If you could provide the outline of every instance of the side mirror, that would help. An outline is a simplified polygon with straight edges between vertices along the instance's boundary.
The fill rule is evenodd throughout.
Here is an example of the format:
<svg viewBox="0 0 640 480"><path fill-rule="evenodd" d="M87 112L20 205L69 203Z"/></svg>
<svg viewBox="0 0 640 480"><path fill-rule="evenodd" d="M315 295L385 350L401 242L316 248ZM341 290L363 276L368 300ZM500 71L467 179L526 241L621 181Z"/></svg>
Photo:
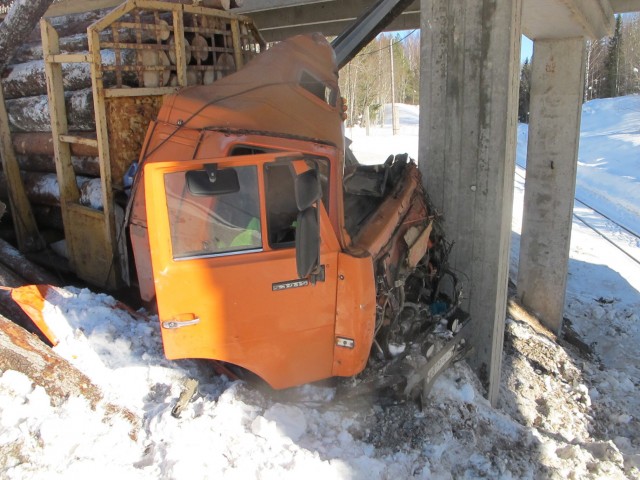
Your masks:
<svg viewBox="0 0 640 480"><path fill-rule="evenodd" d="M294 177L294 185L296 205L299 211L297 219L297 229L295 242L296 250L296 265L299 278L305 278L317 269L320 261L320 236L319 213L317 203L322 199L322 191L316 168L308 169L297 175L295 166L291 164Z"/></svg>
<svg viewBox="0 0 640 480"><path fill-rule="evenodd" d="M296 176L294 185L295 189L296 204L299 211L304 211L319 201L322 197L322 193L320 183L318 177L317 170L313 169L310 169Z"/></svg>
<svg viewBox="0 0 640 480"><path fill-rule="evenodd" d="M320 241L320 233L317 208L309 207L298 214L297 221L297 231L295 240L296 254L296 265L299 278L305 278L315 270L319 263Z"/></svg>

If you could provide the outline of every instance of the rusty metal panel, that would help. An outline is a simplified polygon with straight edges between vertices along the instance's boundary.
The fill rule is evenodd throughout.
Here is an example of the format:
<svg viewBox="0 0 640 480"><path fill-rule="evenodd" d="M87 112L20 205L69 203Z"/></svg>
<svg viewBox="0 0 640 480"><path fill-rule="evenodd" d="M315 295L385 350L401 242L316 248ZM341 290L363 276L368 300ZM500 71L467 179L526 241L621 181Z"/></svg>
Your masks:
<svg viewBox="0 0 640 480"><path fill-rule="evenodd" d="M106 116L109 139L109 147L111 154L111 175L114 187L121 188L124 174L129 167L131 163L138 160L150 121L156 118L164 97L158 96L143 96L141 97L106 98Z"/></svg>

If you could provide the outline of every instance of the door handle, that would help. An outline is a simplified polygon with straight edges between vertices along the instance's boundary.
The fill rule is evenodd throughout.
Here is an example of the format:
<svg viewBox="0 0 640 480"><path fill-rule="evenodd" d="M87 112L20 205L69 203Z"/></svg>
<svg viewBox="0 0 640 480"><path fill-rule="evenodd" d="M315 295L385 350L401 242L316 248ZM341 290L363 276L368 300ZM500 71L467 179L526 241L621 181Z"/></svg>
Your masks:
<svg viewBox="0 0 640 480"><path fill-rule="evenodd" d="M195 325L200 322L200 318L190 313L188 314L184 314L176 315L173 319L164 321L161 322L162 327L168 329L176 329Z"/></svg>

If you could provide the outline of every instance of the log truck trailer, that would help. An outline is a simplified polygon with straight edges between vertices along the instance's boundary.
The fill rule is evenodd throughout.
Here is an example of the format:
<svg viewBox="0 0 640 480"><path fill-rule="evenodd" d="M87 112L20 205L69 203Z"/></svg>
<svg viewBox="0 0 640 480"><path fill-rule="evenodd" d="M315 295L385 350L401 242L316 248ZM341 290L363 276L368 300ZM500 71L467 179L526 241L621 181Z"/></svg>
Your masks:
<svg viewBox="0 0 640 480"><path fill-rule="evenodd" d="M459 332L468 316L458 308L460 289L446 263L449 246L443 237L440 221L425 195L417 165L405 155L392 156L381 166L361 166L345 144L344 125L346 107L338 87L338 70L365 42L338 50L356 36L353 29L330 45L321 34L297 36L265 50L241 70L208 86L193 86L166 97L156 120L149 126L127 216L142 298L156 301L165 352L168 359L199 358L225 362L253 372L277 390L332 377L350 377L362 372L369 360L379 365L377 379L400 378L400 392L414 396L432 383L434 377L465 350ZM391 11L403 2L382 0L369 12ZM382 28L360 25L371 39Z"/></svg>

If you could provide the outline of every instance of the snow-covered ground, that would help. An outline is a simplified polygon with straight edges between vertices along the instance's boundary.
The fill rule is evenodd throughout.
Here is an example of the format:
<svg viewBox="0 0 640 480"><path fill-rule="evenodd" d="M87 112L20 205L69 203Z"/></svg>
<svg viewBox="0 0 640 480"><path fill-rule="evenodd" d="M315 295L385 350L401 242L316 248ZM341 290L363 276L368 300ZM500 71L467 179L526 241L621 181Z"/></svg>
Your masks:
<svg viewBox="0 0 640 480"><path fill-rule="evenodd" d="M284 392L261 391L214 375L205 361L170 362L164 359L157 319L142 313L130 314L116 308L112 297L72 288L47 308L47 319L57 319L62 342L54 349L84 372L104 391L105 401L95 409L78 397L57 403L23 374L8 370L0 375L0 478L117 478L121 479L298 478L382 479L419 478L640 478L640 372L637 353L640 342L640 266L576 219L573 228L566 316L572 328L594 353L590 354L562 340L556 343L548 334L520 318L507 319L501 397L498 408L490 407L475 376L465 363L458 364L437 381L424 412L409 404L385 408L363 403L349 405L335 402L332 387L310 385ZM640 98L627 98L586 103L578 182L578 197L638 232L640 220ZM384 161L387 153L417 153L417 107L401 106L402 135L392 136L389 128L373 128L368 138L361 129L346 130L355 139L354 150L366 161ZM580 204L575 213L599 228L633 256L640 259L639 240ZM512 279L517 263L525 171L518 167L515 183L512 253ZM170 413L186 377L200 379L199 394L177 420ZM526 156L526 126L519 127L518 163L523 166ZM135 414L133 419L109 412L108 403L124 407Z"/></svg>

